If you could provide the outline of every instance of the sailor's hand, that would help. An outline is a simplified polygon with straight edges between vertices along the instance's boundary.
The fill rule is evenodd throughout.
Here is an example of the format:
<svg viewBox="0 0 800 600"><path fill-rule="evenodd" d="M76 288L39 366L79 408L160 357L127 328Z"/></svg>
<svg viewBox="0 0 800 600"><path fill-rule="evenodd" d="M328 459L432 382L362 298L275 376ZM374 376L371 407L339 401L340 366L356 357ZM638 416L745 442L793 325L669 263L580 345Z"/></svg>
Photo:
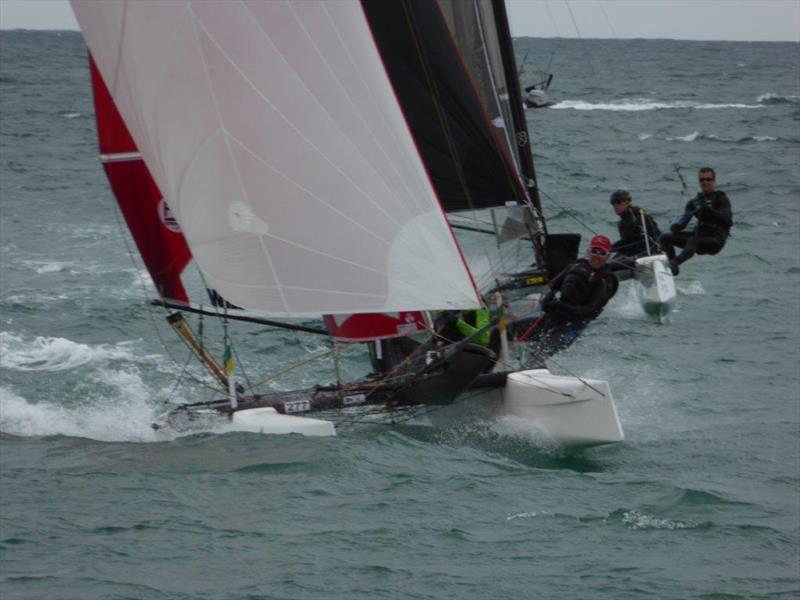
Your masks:
<svg viewBox="0 0 800 600"><path fill-rule="evenodd" d="M543 311L549 313L553 312L557 312L562 309L562 305L560 301L553 298L551 298L546 300L542 303L542 307Z"/></svg>
<svg viewBox="0 0 800 600"><path fill-rule="evenodd" d="M673 234L677 234L683 230L683 226L679 224L675 223L670 226L670 230Z"/></svg>

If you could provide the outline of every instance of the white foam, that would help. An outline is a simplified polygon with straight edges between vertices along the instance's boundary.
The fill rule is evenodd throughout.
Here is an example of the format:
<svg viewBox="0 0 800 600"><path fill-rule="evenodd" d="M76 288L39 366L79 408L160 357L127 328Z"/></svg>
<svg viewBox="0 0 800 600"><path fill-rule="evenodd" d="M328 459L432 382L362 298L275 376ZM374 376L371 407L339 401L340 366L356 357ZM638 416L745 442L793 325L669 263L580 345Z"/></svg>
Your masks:
<svg viewBox="0 0 800 600"><path fill-rule="evenodd" d="M649 139L653 137L653 134L647 133L641 133L638 135L638 139L641 141L643 141Z"/></svg>
<svg viewBox="0 0 800 600"><path fill-rule="evenodd" d="M534 512L520 512L522 513L517 513L507 516L505 520L509 521L517 519L534 518L538 516L538 513Z"/></svg>
<svg viewBox="0 0 800 600"><path fill-rule="evenodd" d="M559 102L550 109L567 109L591 111L595 110L635 112L657 110L688 109L713 110L718 109L752 109L763 108L762 104L755 105L736 103L701 103L690 101L660 102L644 98L640 99L627 99L602 103L594 103L577 100L568 100Z"/></svg>
<svg viewBox="0 0 800 600"><path fill-rule="evenodd" d="M7 387L0 387L0 431L18 436L45 436L60 435L93 439L101 441L129 442L156 441L163 439L163 434L158 436L151 426L157 413L146 401L148 393L138 376L118 371L115 384L119 393L112 398L104 398L100 401L90 401L78 407L68 408L53 402L30 402ZM106 373L107 382L115 379L113 374Z"/></svg>
<svg viewBox="0 0 800 600"><path fill-rule="evenodd" d="M19 304L23 305L32 304L44 304L55 301L60 301L68 299L68 296L63 294L55 296L36 292L29 292L31 293L16 294L6 297L3 301L4 304Z"/></svg>
<svg viewBox="0 0 800 600"><path fill-rule="evenodd" d="M131 360L135 358L131 350L132 342L122 342L114 346L108 345L91 346L74 342L64 338L39 336L31 339L3 331L0 334L0 367L25 371L62 371L74 369L91 362L113 360Z"/></svg>
<svg viewBox="0 0 800 600"><path fill-rule="evenodd" d="M641 306L641 302L637 292L637 288L640 284L635 280L631 280L622 283L619 287L618 291L609 303L606 310L609 313L623 318L637 320L648 319Z"/></svg>
<svg viewBox="0 0 800 600"><path fill-rule="evenodd" d="M559 102L551 107L551 109L569 109L587 111L601 110L610 111L639 111L654 110L660 108L667 108L667 105L660 103L623 102L617 103L592 103L584 101L572 101L568 100Z"/></svg>
<svg viewBox="0 0 800 600"><path fill-rule="evenodd" d="M753 140L758 142L771 141L776 141L779 139L778 138L770 136L753 136Z"/></svg>
<svg viewBox="0 0 800 600"><path fill-rule="evenodd" d="M696 281L687 281L684 285L680 285L676 284L676 288L679 293L685 295L705 295L705 290L702 285L700 281L694 280Z"/></svg>
<svg viewBox="0 0 800 600"><path fill-rule="evenodd" d="M659 518L634 511L626 511L622 517L622 523L634 530L657 529L663 529L670 530L690 528L696 525L668 519Z"/></svg>
<svg viewBox="0 0 800 600"><path fill-rule="evenodd" d="M667 141L681 141L692 142L696 140L700 135L699 131L695 131L685 136L669 137L666 138Z"/></svg>
<svg viewBox="0 0 800 600"><path fill-rule="evenodd" d="M760 103L788 102L792 103L796 102L800 102L800 95L782 95L770 92L758 96L757 101Z"/></svg>
<svg viewBox="0 0 800 600"><path fill-rule="evenodd" d="M66 267L68 263L55 262L50 263L45 263L41 266L35 269L37 274L42 274L63 271Z"/></svg>

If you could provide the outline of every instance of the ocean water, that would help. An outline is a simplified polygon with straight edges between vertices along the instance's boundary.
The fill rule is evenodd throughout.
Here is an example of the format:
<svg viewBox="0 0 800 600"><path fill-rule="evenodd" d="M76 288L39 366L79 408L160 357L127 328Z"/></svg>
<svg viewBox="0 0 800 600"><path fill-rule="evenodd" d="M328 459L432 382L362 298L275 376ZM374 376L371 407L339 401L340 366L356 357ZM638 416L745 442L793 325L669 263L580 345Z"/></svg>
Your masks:
<svg viewBox="0 0 800 600"><path fill-rule="evenodd" d="M162 314L146 306L150 283L132 254L98 161L85 49L77 32L0 32L0 597L92 599L565 598L799 598L800 592L800 55L798 44L658 41L517 40L519 55L527 51L554 71L551 109L527 111L550 231L615 234L615 217L607 201L611 191L623 187L666 228L696 190L696 169L710 164L733 204L735 227L726 249L717 257L696 257L682 267L677 308L664 325L645 316L626 285L576 346L555 358L553 370L609 380L628 439L620 445L563 451L498 423L438 430L345 423L338 438L320 439L235 434L159 439L148 424L176 402L206 399L185 371L186 351L164 328ZM249 354L240 361L255 377L327 349L318 339L251 327L238 333ZM280 380L289 387L332 378L333 364L325 362ZM341 364L345 377L364 368L364 358L354 351Z"/></svg>

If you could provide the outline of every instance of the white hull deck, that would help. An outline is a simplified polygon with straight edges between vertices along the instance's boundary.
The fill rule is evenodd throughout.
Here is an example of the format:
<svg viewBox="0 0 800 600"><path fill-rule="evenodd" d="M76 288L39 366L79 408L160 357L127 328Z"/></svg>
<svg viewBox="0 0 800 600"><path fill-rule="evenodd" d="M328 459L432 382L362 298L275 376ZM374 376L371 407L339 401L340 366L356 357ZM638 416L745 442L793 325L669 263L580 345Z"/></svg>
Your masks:
<svg viewBox="0 0 800 600"><path fill-rule="evenodd" d="M675 305L677 294L673 276L666 255L660 254L636 259L635 279L641 284L636 289L643 309L647 314L663 318L670 312Z"/></svg>
<svg viewBox="0 0 800 600"><path fill-rule="evenodd" d="M532 369L510 373L503 388L490 388L481 393L472 391L465 394L453 404L431 412L427 417L434 426L451 425L455 422L473 419L512 419L516 430L559 446L570 447L581 447L622 442L625 436L607 381L555 375L544 369Z"/></svg>

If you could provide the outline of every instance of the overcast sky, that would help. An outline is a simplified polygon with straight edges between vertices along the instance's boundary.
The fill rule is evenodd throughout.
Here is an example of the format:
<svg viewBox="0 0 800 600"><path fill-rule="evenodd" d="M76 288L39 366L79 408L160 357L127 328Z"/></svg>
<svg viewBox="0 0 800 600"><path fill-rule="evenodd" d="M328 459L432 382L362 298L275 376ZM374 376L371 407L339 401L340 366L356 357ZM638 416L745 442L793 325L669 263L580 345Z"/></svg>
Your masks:
<svg viewBox="0 0 800 600"><path fill-rule="evenodd" d="M706 40L782 41L800 42L800 0L507 0L513 36L589 38L664 38ZM31 29L78 29L77 25L67 0L0 0L0 29L26 28Z"/></svg>

